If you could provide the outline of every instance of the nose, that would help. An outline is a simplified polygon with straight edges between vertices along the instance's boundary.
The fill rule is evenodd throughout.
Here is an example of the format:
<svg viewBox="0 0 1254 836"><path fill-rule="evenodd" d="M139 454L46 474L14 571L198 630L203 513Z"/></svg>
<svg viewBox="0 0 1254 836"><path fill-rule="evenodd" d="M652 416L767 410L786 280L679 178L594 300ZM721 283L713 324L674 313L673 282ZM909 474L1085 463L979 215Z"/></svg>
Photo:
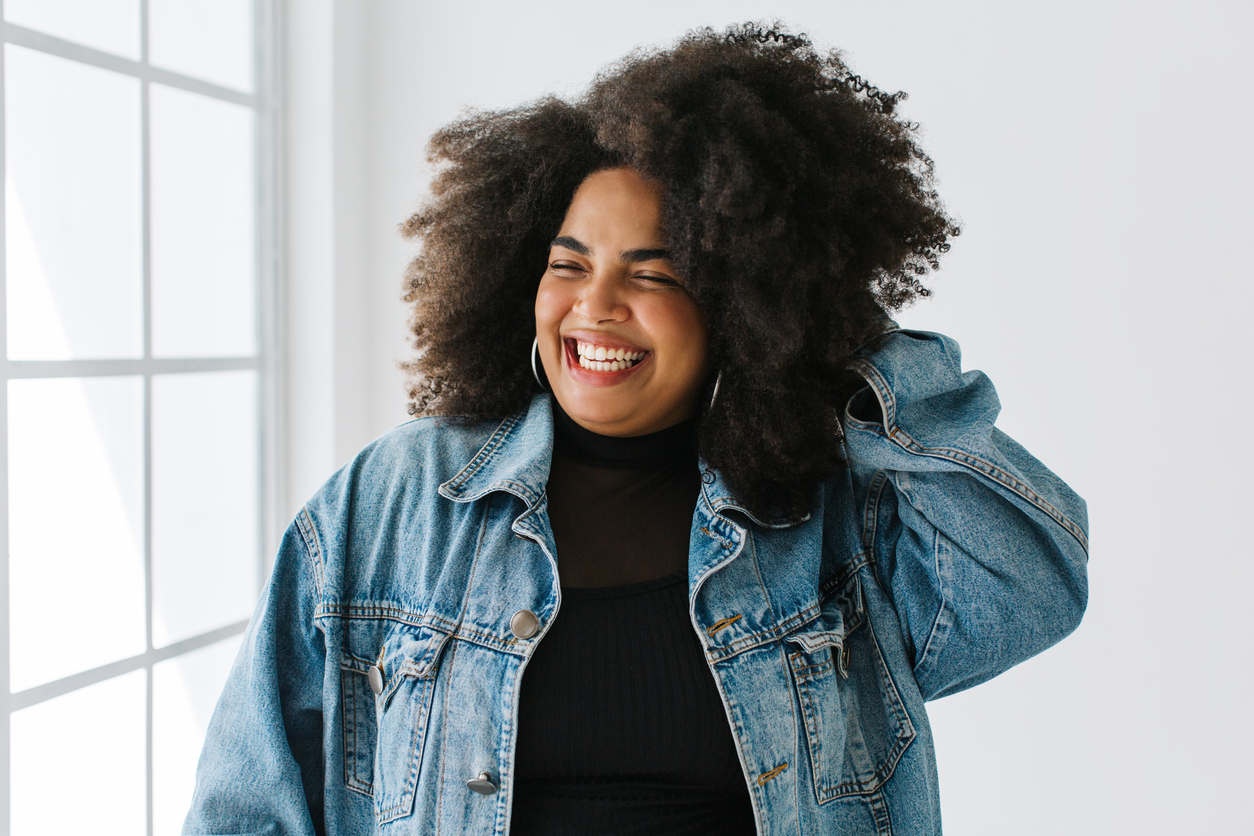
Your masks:
<svg viewBox="0 0 1254 836"><path fill-rule="evenodd" d="M630 309L623 295L621 285L613 276L598 272L594 274L584 288L575 306L577 312L590 322L620 322L630 318Z"/></svg>

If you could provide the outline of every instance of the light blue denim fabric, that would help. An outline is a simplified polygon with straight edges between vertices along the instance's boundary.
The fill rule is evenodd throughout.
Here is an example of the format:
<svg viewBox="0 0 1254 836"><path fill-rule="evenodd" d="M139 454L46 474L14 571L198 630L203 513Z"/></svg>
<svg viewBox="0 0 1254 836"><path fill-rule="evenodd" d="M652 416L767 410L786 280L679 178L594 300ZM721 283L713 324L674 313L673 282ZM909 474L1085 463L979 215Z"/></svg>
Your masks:
<svg viewBox="0 0 1254 836"><path fill-rule="evenodd" d="M870 385L852 399L844 418L849 468L822 486L809 518L795 525L755 519L740 507L717 473L707 473L692 524L689 577L691 619L723 699L749 787L759 835L940 834L936 765L924 701L978 684L1051 645L1076 627L1086 604L1087 506L1060 479L993 426L1000 402L982 372L961 373L957 343L927 332L896 331L881 349L854 362ZM405 424L369 446L325 485L291 525L210 726L186 834L506 834L509 828L520 683L529 658L559 613L561 597L545 492L553 442L549 396L538 396L527 412L490 427L424 419ZM535 612L540 630L525 640L511 632L511 617L522 609ZM497 791L484 795L466 786L483 772ZM369 672L381 667L382 692L372 692Z"/></svg>

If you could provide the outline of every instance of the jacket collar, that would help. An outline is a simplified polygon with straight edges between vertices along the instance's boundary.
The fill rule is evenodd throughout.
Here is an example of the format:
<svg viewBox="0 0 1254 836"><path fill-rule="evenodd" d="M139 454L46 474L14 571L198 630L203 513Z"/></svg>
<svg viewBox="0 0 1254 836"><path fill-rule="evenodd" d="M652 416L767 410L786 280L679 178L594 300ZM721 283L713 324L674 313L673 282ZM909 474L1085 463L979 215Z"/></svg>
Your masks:
<svg viewBox="0 0 1254 836"><path fill-rule="evenodd" d="M460 502L474 501L494 491L505 491L521 497L531 511L540 503L548 480L553 450L553 415L549 393L534 397L527 411L511 416L501 423L488 440L453 478L440 485L439 493L447 499ZM712 514L726 519L725 512L733 510L765 528L788 528L810 519L759 519L738 502L720 473L701 460L702 492L699 502Z"/></svg>
<svg viewBox="0 0 1254 836"><path fill-rule="evenodd" d="M531 511L539 504L548 480L553 450L553 415L548 395L536 395L526 412L514 414L502 422L488 440L453 478L439 485L439 493L447 499L460 502L474 501L494 491L505 491L521 497Z"/></svg>
<svg viewBox="0 0 1254 836"><path fill-rule="evenodd" d="M809 512L802 518L769 517L761 518L753 514L736 499L720 472L712 468L702 458L701 462L702 478L702 493L699 502L705 504L711 513L728 520L725 512L733 511L743 515L756 524L762 527L776 529L791 528L810 519Z"/></svg>

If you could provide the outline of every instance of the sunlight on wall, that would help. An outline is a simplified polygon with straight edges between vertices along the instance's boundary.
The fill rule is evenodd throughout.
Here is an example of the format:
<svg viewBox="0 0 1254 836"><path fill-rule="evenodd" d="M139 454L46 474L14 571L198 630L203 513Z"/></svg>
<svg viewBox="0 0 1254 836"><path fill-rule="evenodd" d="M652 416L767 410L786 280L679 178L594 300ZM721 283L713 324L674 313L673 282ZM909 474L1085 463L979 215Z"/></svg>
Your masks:
<svg viewBox="0 0 1254 836"><path fill-rule="evenodd" d="M29 356L45 359L71 359L73 355L42 265L39 260L39 254L12 176L6 173L5 182L7 306L12 313L8 319L7 338L10 346L9 355L15 357Z"/></svg>
<svg viewBox="0 0 1254 836"><path fill-rule="evenodd" d="M9 382L10 500L10 562L11 684L16 691L145 651L142 515L142 380L136 376L123 378L14 380Z"/></svg>
<svg viewBox="0 0 1254 836"><path fill-rule="evenodd" d="M8 44L4 56L5 83L6 231L9 241L6 260L8 355L13 360L138 357L142 355L142 250L140 94L139 80ZM52 308L60 326L51 324Z"/></svg>

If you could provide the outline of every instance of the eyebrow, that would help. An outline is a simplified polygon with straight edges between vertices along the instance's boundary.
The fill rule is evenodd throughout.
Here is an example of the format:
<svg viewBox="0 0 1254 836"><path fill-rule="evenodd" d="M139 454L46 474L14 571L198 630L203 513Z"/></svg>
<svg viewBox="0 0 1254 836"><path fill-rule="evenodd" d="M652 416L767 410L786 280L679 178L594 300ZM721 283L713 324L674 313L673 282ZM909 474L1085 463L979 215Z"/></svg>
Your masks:
<svg viewBox="0 0 1254 836"><path fill-rule="evenodd" d="M633 263L657 260L672 260L672 253L664 248L638 248L624 251L620 256L620 261L627 263ZM592 256L592 250L584 244L573 237L565 236L560 236L551 241L551 246L559 246L573 251L584 256Z"/></svg>
<svg viewBox="0 0 1254 836"><path fill-rule="evenodd" d="M551 246L559 246L573 251L584 256L592 256L592 251L586 245L574 238L566 236L560 236L551 241Z"/></svg>

